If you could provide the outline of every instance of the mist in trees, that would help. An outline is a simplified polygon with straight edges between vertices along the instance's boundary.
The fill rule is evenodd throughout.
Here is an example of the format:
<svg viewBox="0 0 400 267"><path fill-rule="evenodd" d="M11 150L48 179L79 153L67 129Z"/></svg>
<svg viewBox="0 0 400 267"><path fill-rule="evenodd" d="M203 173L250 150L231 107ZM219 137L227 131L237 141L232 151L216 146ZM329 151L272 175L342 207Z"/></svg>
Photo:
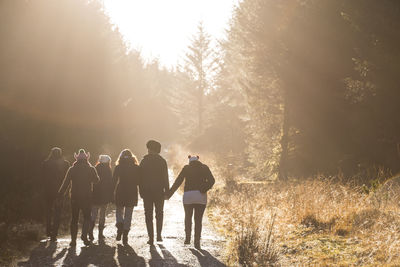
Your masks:
<svg viewBox="0 0 400 267"><path fill-rule="evenodd" d="M40 179L38 167L52 146L61 146L70 161L75 150L83 146L93 154L108 153L114 157L127 146L140 156L145 152L145 142L151 138L159 139L166 149L173 144L183 145L187 151L212 154L219 169L233 165L243 176L255 179L285 179L289 177L305 177L319 173L334 174L342 172L350 176L376 165L398 172L399 161L397 148L400 132L398 79L400 68L400 4L396 1L331 0L327 1L242 0L234 12L224 40L213 40L201 23L192 38L182 65L170 70L164 68L157 60L145 65L138 51L128 50L116 26L112 25L97 1L72 0L50 1L2 0L0 4L0 107L1 183L0 194L1 204L18 200L19 205L8 207L1 205L1 220L17 220L23 217L38 217L37 210L32 208L40 193L38 186Z"/></svg>

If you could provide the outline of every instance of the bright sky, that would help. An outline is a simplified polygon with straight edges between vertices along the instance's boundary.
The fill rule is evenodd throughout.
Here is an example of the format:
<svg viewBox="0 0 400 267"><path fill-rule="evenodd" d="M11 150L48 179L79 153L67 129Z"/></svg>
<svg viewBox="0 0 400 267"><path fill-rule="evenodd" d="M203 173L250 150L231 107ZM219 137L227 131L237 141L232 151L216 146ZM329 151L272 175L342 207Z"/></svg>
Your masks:
<svg viewBox="0 0 400 267"><path fill-rule="evenodd" d="M206 31L214 38L220 39L224 37L224 33L227 28L232 12L234 6L238 0L103 0L106 13L110 16L112 23L117 26L127 42L131 47L140 51L145 60L150 60L156 58L160 59L161 64L169 67L173 66L184 57L186 48L190 42L190 37L196 32L199 21L202 21Z"/></svg>

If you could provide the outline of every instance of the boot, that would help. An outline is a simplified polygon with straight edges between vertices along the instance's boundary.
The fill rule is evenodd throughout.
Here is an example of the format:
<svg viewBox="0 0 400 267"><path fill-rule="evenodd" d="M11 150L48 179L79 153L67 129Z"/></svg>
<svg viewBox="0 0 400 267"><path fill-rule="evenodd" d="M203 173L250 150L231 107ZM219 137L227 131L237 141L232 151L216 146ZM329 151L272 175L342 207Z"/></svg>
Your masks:
<svg viewBox="0 0 400 267"><path fill-rule="evenodd" d="M70 245L71 247L75 247L76 246L77 232L78 231L77 226L72 226L70 227L71 235L71 240Z"/></svg>
<svg viewBox="0 0 400 267"><path fill-rule="evenodd" d="M88 233L88 237L90 241L93 241L94 240L93 229L94 231L95 222L93 221L91 221Z"/></svg>
<svg viewBox="0 0 400 267"><path fill-rule="evenodd" d="M123 231L123 223L117 223L116 225L117 229L117 233L116 240L119 241L121 240L121 238Z"/></svg>
<svg viewBox="0 0 400 267"><path fill-rule="evenodd" d="M154 244L154 236L153 223L151 219L151 221L146 219L146 226L148 234L149 239L147 243L147 244L152 245Z"/></svg>
<svg viewBox="0 0 400 267"><path fill-rule="evenodd" d="M201 237L200 233L196 233L195 231L194 246L195 248L199 250L201 250L200 241L200 235Z"/></svg>
<svg viewBox="0 0 400 267"><path fill-rule="evenodd" d="M162 216L160 216L156 219L156 223L157 239L158 242L162 242L163 240L162 241L161 231L162 233L163 220Z"/></svg>
<svg viewBox="0 0 400 267"><path fill-rule="evenodd" d="M129 230L124 230L123 233L123 238L122 236L123 243L124 245L128 245L128 236Z"/></svg>
<svg viewBox="0 0 400 267"><path fill-rule="evenodd" d="M199 250L201 250L200 241L201 240L195 240L194 243L194 247Z"/></svg>
<svg viewBox="0 0 400 267"><path fill-rule="evenodd" d="M191 233L189 232L190 233L186 233L186 235L184 243L186 245L190 244L191 238Z"/></svg>
<svg viewBox="0 0 400 267"><path fill-rule="evenodd" d="M105 238L103 234L104 226L99 226L98 231L98 238L99 240L103 240Z"/></svg>

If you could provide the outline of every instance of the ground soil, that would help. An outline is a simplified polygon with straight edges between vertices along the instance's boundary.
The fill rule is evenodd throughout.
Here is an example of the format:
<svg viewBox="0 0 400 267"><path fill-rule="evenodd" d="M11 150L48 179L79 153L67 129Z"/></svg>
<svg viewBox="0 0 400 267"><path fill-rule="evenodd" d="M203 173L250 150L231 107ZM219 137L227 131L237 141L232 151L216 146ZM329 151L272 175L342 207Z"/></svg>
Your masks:
<svg viewBox="0 0 400 267"><path fill-rule="evenodd" d="M92 245L85 247L78 237L77 247L73 248L69 247L70 239L68 235L59 237L57 242L50 242L47 240L43 240L35 246L27 257L18 260L13 263L14 266L115 266L223 266L223 254L225 242L221 237L217 235L212 226L209 222L205 214L204 218L202 236L202 250L194 249L193 245L184 245L184 215L181 196L176 194L165 204L164 213L163 242L157 243L153 246L150 246L146 243L148 239L145 225L143 205L141 200L138 206L134 208L131 230L129 234L129 245L125 246L115 240L116 233L115 222L115 211L112 211L106 218L105 238L104 242L99 242L96 238ZM96 226L94 233L97 238L97 227Z"/></svg>

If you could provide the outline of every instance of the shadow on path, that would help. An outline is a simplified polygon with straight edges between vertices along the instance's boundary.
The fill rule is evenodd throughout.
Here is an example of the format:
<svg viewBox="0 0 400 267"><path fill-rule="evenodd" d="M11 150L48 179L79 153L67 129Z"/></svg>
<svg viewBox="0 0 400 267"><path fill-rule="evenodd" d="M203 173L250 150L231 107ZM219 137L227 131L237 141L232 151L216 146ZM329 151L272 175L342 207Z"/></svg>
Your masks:
<svg viewBox="0 0 400 267"><path fill-rule="evenodd" d="M137 254L131 246L127 245L123 246L120 244L118 244L117 250L119 266L123 267L134 266L138 266L138 267L142 266L146 266L144 258L137 255Z"/></svg>
<svg viewBox="0 0 400 267"><path fill-rule="evenodd" d="M211 255L208 251L201 249L202 250L198 250L191 248L190 249L191 253L196 256L199 262L200 266L205 267L215 266L216 267L226 267L226 265L221 262Z"/></svg>
<svg viewBox="0 0 400 267"><path fill-rule="evenodd" d="M190 265L181 264L179 263L178 262L174 256L162 245L158 245L161 251L162 255L162 257L159 253L154 245L150 246L150 250L151 258L149 262L150 267L170 266L187 267Z"/></svg>
<svg viewBox="0 0 400 267"><path fill-rule="evenodd" d="M37 247L33 249L29 258L27 261L23 261L18 263L18 266L55 266L55 263L63 257L67 251L66 247L63 249L55 255L54 254L57 250L57 244L56 242L52 242L48 244L47 242L41 242Z"/></svg>

